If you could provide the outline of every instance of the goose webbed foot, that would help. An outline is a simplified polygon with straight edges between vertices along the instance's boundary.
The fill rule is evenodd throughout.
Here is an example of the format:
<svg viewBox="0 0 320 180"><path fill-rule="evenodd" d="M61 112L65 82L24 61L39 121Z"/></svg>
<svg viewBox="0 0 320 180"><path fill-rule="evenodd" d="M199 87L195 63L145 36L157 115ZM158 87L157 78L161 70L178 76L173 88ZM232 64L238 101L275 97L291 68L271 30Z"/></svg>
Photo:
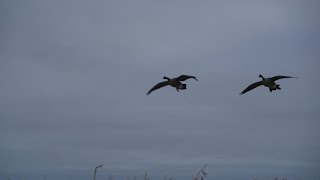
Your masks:
<svg viewBox="0 0 320 180"><path fill-rule="evenodd" d="M276 89L281 90L280 85L276 85Z"/></svg>

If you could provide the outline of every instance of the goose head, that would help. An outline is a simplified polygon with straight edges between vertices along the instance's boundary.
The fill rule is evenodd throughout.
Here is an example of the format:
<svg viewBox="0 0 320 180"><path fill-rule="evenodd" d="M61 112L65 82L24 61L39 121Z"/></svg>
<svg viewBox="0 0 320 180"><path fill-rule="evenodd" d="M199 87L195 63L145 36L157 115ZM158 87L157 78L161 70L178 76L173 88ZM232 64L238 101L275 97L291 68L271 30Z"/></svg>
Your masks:
<svg viewBox="0 0 320 180"><path fill-rule="evenodd" d="M169 81L171 79L166 76L164 76L163 79L167 79Z"/></svg>
<svg viewBox="0 0 320 180"><path fill-rule="evenodd" d="M264 80L265 79L261 74L258 76Z"/></svg>

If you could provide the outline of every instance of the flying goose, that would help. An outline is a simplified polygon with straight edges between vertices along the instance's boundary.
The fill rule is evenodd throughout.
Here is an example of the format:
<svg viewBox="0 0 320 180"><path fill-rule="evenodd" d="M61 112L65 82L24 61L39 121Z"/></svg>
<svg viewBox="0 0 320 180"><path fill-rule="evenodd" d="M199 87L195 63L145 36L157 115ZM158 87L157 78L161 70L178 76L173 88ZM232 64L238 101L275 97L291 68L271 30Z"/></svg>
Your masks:
<svg viewBox="0 0 320 180"><path fill-rule="evenodd" d="M259 77L263 79L262 80L254 83L250 85L240 93L240 95L244 94L249 91L257 87L262 85L266 87L268 87L270 92L277 90L281 90L280 85L279 85L274 82L280 79L291 78L296 78L298 77L284 76L276 76L269 78L264 78L260 73Z"/></svg>
<svg viewBox="0 0 320 180"><path fill-rule="evenodd" d="M186 89L186 84L182 84L181 81L184 81L191 78L196 80L197 82L198 80L195 76L183 75L178 76L180 77L173 78L171 79L165 76L162 78L167 80L165 81L163 81L157 84L147 92L147 96L148 95L153 91L163 87L169 85L176 88L177 91Z"/></svg>

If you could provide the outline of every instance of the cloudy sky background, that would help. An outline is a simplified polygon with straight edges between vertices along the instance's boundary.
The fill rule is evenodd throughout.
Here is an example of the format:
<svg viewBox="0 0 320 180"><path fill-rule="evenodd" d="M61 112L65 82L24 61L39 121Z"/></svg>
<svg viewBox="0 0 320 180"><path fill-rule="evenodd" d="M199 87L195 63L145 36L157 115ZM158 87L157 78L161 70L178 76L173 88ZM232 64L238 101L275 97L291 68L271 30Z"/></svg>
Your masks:
<svg viewBox="0 0 320 180"><path fill-rule="evenodd" d="M145 170L156 179L162 179L166 175L189 180L206 162L209 179L251 179L256 176L262 178L278 176L295 177L320 177L319 107L320 103L319 89L320 41L319 1L193 1L131 1L127 0L111 1L58 0L54 1L41 0L15 1L3 0L0 4L0 179L41 179L45 174L48 180L57 178L88 179L92 177L94 167L102 163L104 167L99 171L98 178L104 179L111 174L123 179L128 176L142 177ZM164 76L174 77L182 74L196 75L200 81L187 80L188 90L177 93L174 88L167 87L154 92L148 97L145 93ZM260 87L242 96L238 95L246 86L258 80L259 73L267 77L275 75L292 75L300 78L277 81L283 90L270 93L267 88Z"/></svg>

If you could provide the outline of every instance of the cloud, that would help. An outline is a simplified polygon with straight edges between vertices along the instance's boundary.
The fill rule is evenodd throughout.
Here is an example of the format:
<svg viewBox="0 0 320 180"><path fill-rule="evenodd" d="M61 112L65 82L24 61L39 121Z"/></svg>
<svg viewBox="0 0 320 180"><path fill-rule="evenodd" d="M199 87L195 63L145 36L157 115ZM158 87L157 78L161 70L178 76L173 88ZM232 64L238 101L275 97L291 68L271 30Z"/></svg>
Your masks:
<svg viewBox="0 0 320 180"><path fill-rule="evenodd" d="M319 28L317 2L222 2L163 1L159 2L129 1L105 2L67 1L42 2L37 0L25 2L6 2L0 17L4 25L0 34L2 40L0 44L0 119L0 142L0 175L5 178L9 176L21 176L34 177L44 175L64 177L69 175L91 177L92 168L101 163L105 163L99 174L104 177L111 174L123 177L143 174L146 169L155 179L167 175L182 179L193 175L203 164L208 163L208 178L230 179L281 174L292 176L320 175L315 170L319 168L318 117L319 97L317 89L318 66ZM280 74L296 76L300 79L280 80L282 90L271 93L262 86L243 96L238 95L246 86L258 80L259 73L267 77ZM148 97L144 94L164 76L175 77L181 74L197 75L199 82L187 80L188 90L178 93L171 87L160 88Z"/></svg>

